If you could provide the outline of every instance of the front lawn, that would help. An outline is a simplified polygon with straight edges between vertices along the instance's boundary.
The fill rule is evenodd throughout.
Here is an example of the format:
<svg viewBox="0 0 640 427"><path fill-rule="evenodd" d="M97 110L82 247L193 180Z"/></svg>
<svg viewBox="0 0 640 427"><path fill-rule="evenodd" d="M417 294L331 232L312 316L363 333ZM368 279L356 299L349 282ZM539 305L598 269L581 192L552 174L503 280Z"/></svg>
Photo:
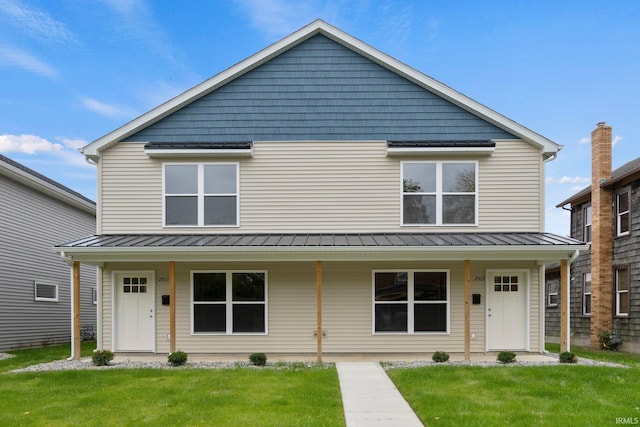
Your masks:
<svg viewBox="0 0 640 427"><path fill-rule="evenodd" d="M13 352L17 357L0 361L0 425L20 426L105 425L187 425L336 426L345 425L337 373L334 368L292 366L284 368L192 369L186 368L160 369L114 369L15 373L7 372L17 368L67 357L69 345ZM87 356L96 345L89 345L82 353Z"/></svg>
<svg viewBox="0 0 640 427"><path fill-rule="evenodd" d="M454 366L450 365L408 369L395 369L388 371L390 377L425 425L458 426L462 425L485 426L520 426L543 425L591 426L616 425L618 418L638 419L640 415L640 370L633 368L615 368L596 366L558 365L546 366L502 366L486 367Z"/></svg>

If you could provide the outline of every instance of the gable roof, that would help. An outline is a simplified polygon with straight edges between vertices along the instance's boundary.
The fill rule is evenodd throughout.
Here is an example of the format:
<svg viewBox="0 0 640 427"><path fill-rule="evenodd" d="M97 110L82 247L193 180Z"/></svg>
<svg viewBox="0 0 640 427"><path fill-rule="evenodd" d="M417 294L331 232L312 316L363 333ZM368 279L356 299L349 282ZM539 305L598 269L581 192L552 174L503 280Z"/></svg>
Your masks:
<svg viewBox="0 0 640 427"><path fill-rule="evenodd" d="M96 203L81 194L17 162L5 156L0 154L0 174L20 183L52 197L65 203L73 206L93 215L96 213Z"/></svg>
<svg viewBox="0 0 640 427"><path fill-rule="evenodd" d="M84 147L83 152L87 157L96 160L99 156L101 151L155 123L276 57L314 36L320 34L355 52L482 119L542 150L544 158L550 158L563 147L458 92L438 81L410 67L334 27L321 20L317 20L270 46L146 113Z"/></svg>
<svg viewBox="0 0 640 427"><path fill-rule="evenodd" d="M626 163L612 172L612 177L600 183L602 188L610 188L627 178L635 174L640 174L640 157L637 158ZM562 207L568 204L573 204L582 200L590 200L591 194L591 186L587 186L587 187L574 194L555 206L558 207Z"/></svg>

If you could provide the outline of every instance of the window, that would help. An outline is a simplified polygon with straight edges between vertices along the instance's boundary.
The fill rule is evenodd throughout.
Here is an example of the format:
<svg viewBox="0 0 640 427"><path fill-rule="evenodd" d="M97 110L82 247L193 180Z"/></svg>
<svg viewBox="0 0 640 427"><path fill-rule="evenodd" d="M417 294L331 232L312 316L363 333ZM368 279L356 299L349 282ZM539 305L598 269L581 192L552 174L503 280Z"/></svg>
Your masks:
<svg viewBox="0 0 640 427"><path fill-rule="evenodd" d="M553 281L548 284L547 306L552 307L554 307L558 305L558 298L559 284L557 281ZM495 290L497 291L497 287Z"/></svg>
<svg viewBox="0 0 640 427"><path fill-rule="evenodd" d="M35 301L39 301L58 302L58 284L50 284L38 282L34 282L34 297Z"/></svg>
<svg viewBox="0 0 640 427"><path fill-rule="evenodd" d="M630 229L630 202L629 191L621 193L616 196L616 234L617 236L628 234Z"/></svg>
<svg viewBox="0 0 640 427"><path fill-rule="evenodd" d="M583 274L583 287L582 310L582 314L586 316L591 315L591 272Z"/></svg>
<svg viewBox="0 0 640 427"><path fill-rule="evenodd" d="M237 272L193 271L192 276L192 329L194 334L207 333L230 334L240 334L244 333L257 334L266 334L266 272Z"/></svg>
<svg viewBox="0 0 640 427"><path fill-rule="evenodd" d="M96 288L92 288L91 290L92 296L92 304L97 305L97 299L98 295L97 294L97 290Z"/></svg>
<svg viewBox="0 0 640 427"><path fill-rule="evenodd" d="M238 226L238 164L164 164L164 222L166 226L195 226L199 227L212 226Z"/></svg>
<svg viewBox="0 0 640 427"><path fill-rule="evenodd" d="M629 275L629 270L626 268L618 268L614 270L615 276L615 294L616 316L628 316L630 305L629 284L630 280Z"/></svg>
<svg viewBox="0 0 640 427"><path fill-rule="evenodd" d="M477 164L473 162L402 162L402 225L472 225L476 223L477 189Z"/></svg>
<svg viewBox="0 0 640 427"><path fill-rule="evenodd" d="M379 271L374 273L373 285L374 301L374 333L444 333L448 332L448 289L448 271L417 271L395 272Z"/></svg>
<svg viewBox="0 0 640 427"><path fill-rule="evenodd" d="M587 243L591 242L592 219L592 206L586 206L583 210L583 220L584 224L583 235L583 242Z"/></svg>

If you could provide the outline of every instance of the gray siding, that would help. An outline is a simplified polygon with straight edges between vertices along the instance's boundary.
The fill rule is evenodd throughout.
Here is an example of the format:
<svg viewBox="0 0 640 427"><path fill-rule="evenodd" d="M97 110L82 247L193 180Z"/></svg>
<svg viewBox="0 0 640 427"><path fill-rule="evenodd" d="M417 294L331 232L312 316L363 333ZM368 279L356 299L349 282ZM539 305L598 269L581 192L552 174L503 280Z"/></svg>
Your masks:
<svg viewBox="0 0 640 427"><path fill-rule="evenodd" d="M372 140L431 140L514 139L514 136L504 131L364 57L321 35L317 35L132 136L126 141L165 142L239 141Z"/></svg>
<svg viewBox="0 0 640 427"><path fill-rule="evenodd" d="M14 181L0 174L0 351L22 347L31 347L70 341L71 326L70 295L70 269L52 249L53 245L95 233L95 217ZM96 272L94 267L81 266L81 327L96 329L96 307L92 302L92 290L96 283ZM34 281L58 285L59 302L34 301Z"/></svg>

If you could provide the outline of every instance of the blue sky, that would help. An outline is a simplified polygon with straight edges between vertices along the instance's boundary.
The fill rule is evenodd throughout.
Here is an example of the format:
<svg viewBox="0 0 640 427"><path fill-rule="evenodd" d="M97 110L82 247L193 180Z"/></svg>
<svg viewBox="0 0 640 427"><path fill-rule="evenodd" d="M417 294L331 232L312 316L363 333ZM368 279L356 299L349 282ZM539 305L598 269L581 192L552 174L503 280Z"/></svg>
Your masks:
<svg viewBox="0 0 640 427"><path fill-rule="evenodd" d="M554 206L590 183L590 133L601 120L614 127L613 168L640 156L640 1L547 1L313 0L219 0L215 1L123 0L0 0L0 152L95 200L95 170L76 150L176 95L218 73L312 21L319 18L564 146L557 159L546 165L546 230L563 235L569 234L568 213Z"/></svg>

